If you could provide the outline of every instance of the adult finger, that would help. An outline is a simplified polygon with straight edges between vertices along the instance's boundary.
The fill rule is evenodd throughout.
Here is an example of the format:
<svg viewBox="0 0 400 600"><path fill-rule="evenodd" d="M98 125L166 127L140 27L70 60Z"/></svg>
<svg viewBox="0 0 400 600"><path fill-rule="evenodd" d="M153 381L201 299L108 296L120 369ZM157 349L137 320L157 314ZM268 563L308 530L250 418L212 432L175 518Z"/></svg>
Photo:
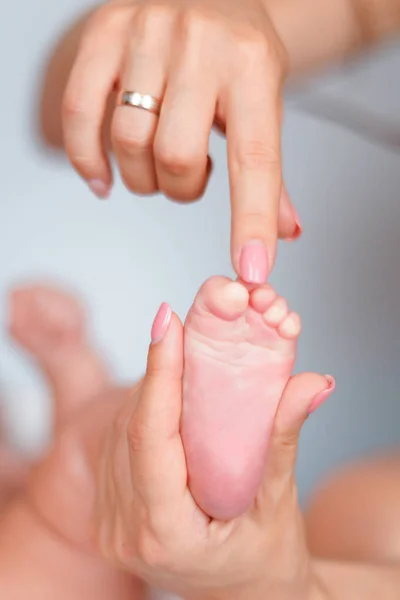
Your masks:
<svg viewBox="0 0 400 600"><path fill-rule="evenodd" d="M226 125L226 133L228 146L228 163L230 179L232 220L231 243L232 263L237 273L245 282L258 284L265 283L275 258L277 237L279 202L282 184L280 142L281 102L281 79L277 67L268 57L267 49L250 44L246 49L244 63L242 69L236 77L227 94Z"/></svg>
<svg viewBox="0 0 400 600"><path fill-rule="evenodd" d="M128 434L131 470L135 491L149 512L158 510L170 517L175 513L186 490L186 466L184 452L179 432L182 397L183 351L183 328L178 318L166 304L162 304L154 322L152 333L152 342L149 350L147 370L142 385L138 402L128 424Z"/></svg>
<svg viewBox="0 0 400 600"><path fill-rule="evenodd" d="M171 62L168 83L163 103L155 144L155 152L157 175L160 189L169 197L177 200L186 201L196 200L201 196L206 186L211 165L208 155L209 139L214 118L217 95L217 87L216 78L211 67L211 58L207 63L208 49L202 47L204 31L197 27L189 28L190 39L184 39L178 45Z"/></svg>
<svg viewBox="0 0 400 600"><path fill-rule="evenodd" d="M169 12L144 9L136 14L132 24L135 32L129 47L121 79L121 90L135 92L142 96L151 96L160 102L164 93L171 33ZM115 153L122 177L128 189L138 194L151 194L158 190L158 185L154 163L153 150L154 139L159 120L158 116L152 112L133 106L118 106L115 111L112 124L112 141Z"/></svg>
<svg viewBox="0 0 400 600"><path fill-rule="evenodd" d="M302 228L300 220L296 211L292 204L284 183L282 186L280 199L278 221L278 234L279 238L289 241L294 241L300 237L302 233Z"/></svg>
<svg viewBox="0 0 400 600"><path fill-rule="evenodd" d="M302 233L302 226L298 215L291 201L284 182L282 185L279 205L278 224L278 237L287 241L294 241L300 237ZM214 119L214 129L225 136L226 132L225 123L219 119Z"/></svg>
<svg viewBox="0 0 400 600"><path fill-rule="evenodd" d="M278 223L278 237L287 241L293 241L299 238L302 233L302 226L298 215L291 201L285 185L283 182L282 186L279 206ZM214 118L214 129L225 136L226 132L225 123Z"/></svg>
<svg viewBox="0 0 400 600"><path fill-rule="evenodd" d="M266 463L266 471L262 487L269 488L272 479L285 482L287 477L293 477L297 453L298 441L302 427L307 417L327 399L335 389L335 379L328 375L321 375L313 373L302 373L291 378L288 383L283 394L276 416Z"/></svg>
<svg viewBox="0 0 400 600"><path fill-rule="evenodd" d="M107 5L96 11L83 35L78 55L70 76L63 99L62 116L65 148L71 162L78 172L88 183L93 192L100 197L104 198L108 196L112 185L112 176L110 164L103 144L102 133L102 124L106 111L108 98L118 77L125 48L123 40L131 16L126 6Z"/></svg>

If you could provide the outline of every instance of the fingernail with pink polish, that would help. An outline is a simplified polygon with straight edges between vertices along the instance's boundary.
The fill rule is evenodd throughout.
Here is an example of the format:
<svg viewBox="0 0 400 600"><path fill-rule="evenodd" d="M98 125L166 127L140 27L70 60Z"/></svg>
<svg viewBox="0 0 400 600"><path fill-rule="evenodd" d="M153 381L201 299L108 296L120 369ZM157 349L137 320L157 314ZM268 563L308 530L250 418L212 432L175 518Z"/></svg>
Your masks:
<svg viewBox="0 0 400 600"><path fill-rule="evenodd" d="M300 237L303 231L301 223L298 215L293 206L292 210L295 221L295 228L293 233L290 238L289 237L287 241L294 241Z"/></svg>
<svg viewBox="0 0 400 600"><path fill-rule="evenodd" d="M162 303L160 307L154 320L151 332L151 343L155 344L161 341L164 337L168 329L169 325L171 321L172 314L172 310L170 306L166 303Z"/></svg>
<svg viewBox="0 0 400 600"><path fill-rule="evenodd" d="M109 198L111 189L109 185L98 179L94 179L87 182L90 190L100 199L107 199Z"/></svg>
<svg viewBox="0 0 400 600"><path fill-rule="evenodd" d="M262 284L266 282L269 272L269 264L267 248L265 246L262 241L255 241L249 243L243 247L240 258L239 266L240 270L240 275L243 280L248 283L258 284Z"/></svg>
<svg viewBox="0 0 400 600"><path fill-rule="evenodd" d="M327 387L314 398L309 408L308 415L316 411L334 391L336 386L335 379L329 375L325 375L327 382Z"/></svg>

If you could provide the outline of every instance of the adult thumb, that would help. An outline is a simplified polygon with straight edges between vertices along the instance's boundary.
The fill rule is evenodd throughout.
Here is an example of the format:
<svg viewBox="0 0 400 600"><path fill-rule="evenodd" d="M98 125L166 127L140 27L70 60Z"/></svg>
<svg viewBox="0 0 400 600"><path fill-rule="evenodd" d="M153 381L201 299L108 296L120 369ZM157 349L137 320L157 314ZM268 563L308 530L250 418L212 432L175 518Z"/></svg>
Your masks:
<svg viewBox="0 0 400 600"><path fill-rule="evenodd" d="M164 508L171 504L176 503L178 491L186 487L186 466L184 453L179 431L182 401L183 345L183 330L180 321L167 304L162 304L158 312L153 325L146 373L138 393L138 401L129 420L128 433L131 473L136 489L148 507L163 504Z"/></svg>

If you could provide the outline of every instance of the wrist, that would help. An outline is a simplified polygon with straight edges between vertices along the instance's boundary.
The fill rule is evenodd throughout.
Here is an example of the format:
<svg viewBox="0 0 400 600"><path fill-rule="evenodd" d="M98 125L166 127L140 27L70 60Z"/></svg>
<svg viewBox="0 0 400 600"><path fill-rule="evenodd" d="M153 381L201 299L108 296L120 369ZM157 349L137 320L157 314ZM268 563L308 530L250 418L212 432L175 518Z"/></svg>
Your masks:
<svg viewBox="0 0 400 600"><path fill-rule="evenodd" d="M262 0L274 27L289 57L291 77L303 72L321 67L332 62L341 62L365 43L358 12L354 8L354 3L359 0L301 0Z"/></svg>

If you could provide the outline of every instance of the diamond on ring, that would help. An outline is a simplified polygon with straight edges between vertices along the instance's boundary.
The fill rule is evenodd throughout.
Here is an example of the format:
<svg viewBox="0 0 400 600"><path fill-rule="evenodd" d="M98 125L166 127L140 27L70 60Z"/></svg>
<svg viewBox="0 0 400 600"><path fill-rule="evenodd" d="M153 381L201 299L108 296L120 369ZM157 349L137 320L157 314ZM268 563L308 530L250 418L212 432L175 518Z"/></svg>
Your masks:
<svg viewBox="0 0 400 600"><path fill-rule="evenodd" d="M160 103L158 99L154 97L149 94L142 94L136 91L132 91L122 90L119 95L118 104L120 106L129 106L143 109L158 115L160 111Z"/></svg>

